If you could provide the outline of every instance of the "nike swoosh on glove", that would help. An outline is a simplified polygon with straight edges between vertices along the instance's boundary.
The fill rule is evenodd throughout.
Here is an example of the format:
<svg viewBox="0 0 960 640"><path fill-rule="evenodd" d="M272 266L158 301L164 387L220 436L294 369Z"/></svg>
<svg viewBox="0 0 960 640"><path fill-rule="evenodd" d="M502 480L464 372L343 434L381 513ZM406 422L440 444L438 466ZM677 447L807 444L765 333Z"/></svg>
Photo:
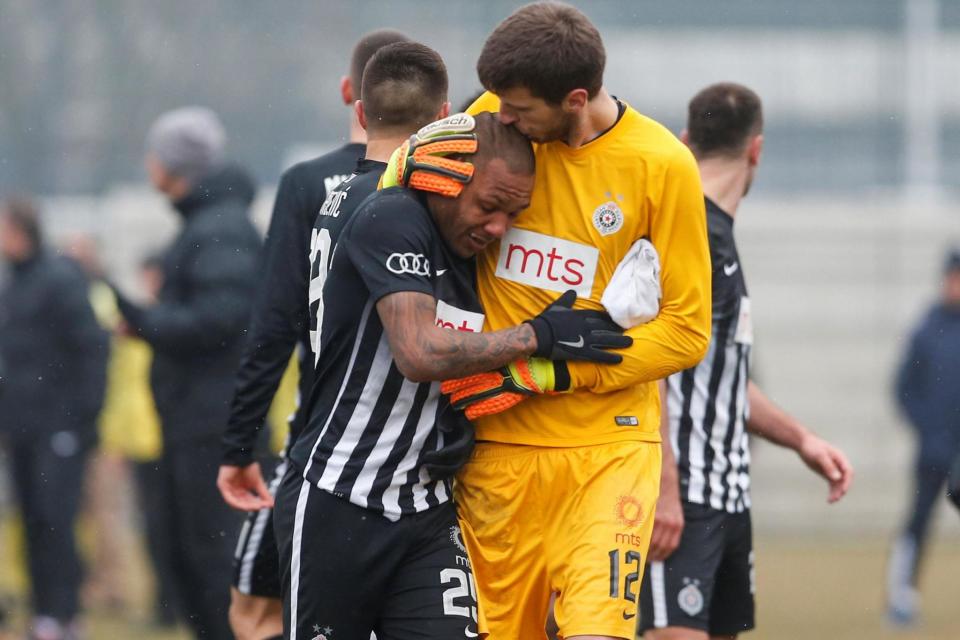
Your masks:
<svg viewBox="0 0 960 640"><path fill-rule="evenodd" d="M561 361L555 362L539 358L524 358L497 370L446 381L441 384L441 392L450 396L451 405L456 409L463 410L467 418L472 419L502 412L516 405L528 396L547 393L562 393L570 390L570 378L565 362Z"/></svg>
<svg viewBox="0 0 960 640"><path fill-rule="evenodd" d="M432 480L442 480L453 477L469 459L475 444L475 430L473 425L462 412L447 407L441 414L438 420L438 427L444 435L444 444L440 449L425 453L421 458L421 464Z"/></svg>
<svg viewBox="0 0 960 640"><path fill-rule="evenodd" d="M551 360L584 360L602 363L615 364L622 362L622 356L607 350L627 348L633 344L632 338L623 334L623 329L611 320L608 314L600 311L571 309L577 297L575 290L568 290L547 307L537 317L527 321L534 330L537 341L537 348L533 355Z"/></svg>

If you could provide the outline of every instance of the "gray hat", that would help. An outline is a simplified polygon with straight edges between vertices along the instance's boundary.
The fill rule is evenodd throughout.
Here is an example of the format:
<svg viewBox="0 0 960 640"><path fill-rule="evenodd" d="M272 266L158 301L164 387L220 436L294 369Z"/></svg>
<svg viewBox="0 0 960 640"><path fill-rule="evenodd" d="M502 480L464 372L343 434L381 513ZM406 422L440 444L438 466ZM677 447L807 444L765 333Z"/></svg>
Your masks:
<svg viewBox="0 0 960 640"><path fill-rule="evenodd" d="M185 178L192 183L198 180L208 173L222 161L226 135L222 124L216 113L206 107L190 106L168 111L159 117L152 125L147 136L146 145L147 152L153 155L169 172Z"/></svg>

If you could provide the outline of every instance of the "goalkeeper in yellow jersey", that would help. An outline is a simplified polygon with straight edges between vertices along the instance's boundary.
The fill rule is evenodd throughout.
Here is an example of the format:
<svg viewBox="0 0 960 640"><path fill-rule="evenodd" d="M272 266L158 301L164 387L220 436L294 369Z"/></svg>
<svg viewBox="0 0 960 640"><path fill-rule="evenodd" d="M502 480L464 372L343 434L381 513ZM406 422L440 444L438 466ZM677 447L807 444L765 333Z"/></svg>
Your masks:
<svg viewBox="0 0 960 640"><path fill-rule="evenodd" d="M490 640L541 639L551 594L556 597L556 618L563 639L633 638L638 594L658 494L660 467L658 379L696 364L703 357L710 338L710 262L702 191L693 155L669 131L603 90L605 54L599 33L581 12L564 4L536 3L519 9L499 25L485 43L477 68L486 93L470 111L494 111L536 143L537 175L530 206L506 235L478 256L478 288L490 331L512 326L535 314L564 290L575 290L578 308L602 309L600 300L621 261L641 239L647 239L660 255L660 314L626 332L634 339L618 366L532 359L484 376L446 382L453 403L475 419L477 447L458 478L456 497Z"/></svg>

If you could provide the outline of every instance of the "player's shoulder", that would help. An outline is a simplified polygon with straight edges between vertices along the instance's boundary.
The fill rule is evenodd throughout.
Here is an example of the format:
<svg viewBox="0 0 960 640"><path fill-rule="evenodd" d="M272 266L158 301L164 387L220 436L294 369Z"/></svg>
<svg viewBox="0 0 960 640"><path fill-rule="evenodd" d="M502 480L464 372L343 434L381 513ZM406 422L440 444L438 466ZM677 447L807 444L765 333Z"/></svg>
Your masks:
<svg viewBox="0 0 960 640"><path fill-rule="evenodd" d="M364 151L364 145L351 143L342 146L326 154L296 163L284 171L281 181L298 185L321 184L329 191L352 173Z"/></svg>
<svg viewBox="0 0 960 640"><path fill-rule="evenodd" d="M733 218L708 197L704 197L705 209L707 216L708 227L711 233L715 233L719 236L729 237L733 237Z"/></svg>
<svg viewBox="0 0 960 640"><path fill-rule="evenodd" d="M622 147L626 152L641 155L647 163L653 162L669 166L678 165L688 167L695 167L695 161L689 148L672 132L665 125L627 105L624 115L617 128L617 133Z"/></svg>
<svg viewBox="0 0 960 640"><path fill-rule="evenodd" d="M465 111L471 115L476 115L485 112L497 113L500 109L500 100L496 95L489 91L484 91L481 95L476 98Z"/></svg>
<svg viewBox="0 0 960 640"><path fill-rule="evenodd" d="M338 185L337 190L341 190L348 189L371 193L376 191L381 177L386 167L386 163L365 159L363 159L358 162L354 172Z"/></svg>
<svg viewBox="0 0 960 640"><path fill-rule="evenodd" d="M736 245L733 232L733 218L726 213L708 198L705 198L707 218L708 241L714 264L719 260L736 256Z"/></svg>
<svg viewBox="0 0 960 640"><path fill-rule="evenodd" d="M422 228L429 225L430 215L420 195L414 190L403 187L392 187L371 193L359 206L355 215L354 231L364 229L368 232L383 233L392 230L399 231L418 227Z"/></svg>

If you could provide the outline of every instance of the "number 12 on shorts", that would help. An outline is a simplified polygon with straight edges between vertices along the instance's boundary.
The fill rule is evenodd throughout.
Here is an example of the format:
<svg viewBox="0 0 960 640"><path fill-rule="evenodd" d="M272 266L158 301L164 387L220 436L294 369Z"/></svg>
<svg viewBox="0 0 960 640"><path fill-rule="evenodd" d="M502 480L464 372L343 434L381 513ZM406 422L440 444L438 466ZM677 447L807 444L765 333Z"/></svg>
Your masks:
<svg viewBox="0 0 960 640"><path fill-rule="evenodd" d="M623 580L622 597L629 602L636 602L637 595L634 589L640 578L642 567L641 553L635 550L630 550L623 554L625 569L635 569L625 574ZM621 597L621 584L620 580L621 570L621 553L619 549L614 549L608 552L610 564L610 576L609 595L612 599Z"/></svg>

